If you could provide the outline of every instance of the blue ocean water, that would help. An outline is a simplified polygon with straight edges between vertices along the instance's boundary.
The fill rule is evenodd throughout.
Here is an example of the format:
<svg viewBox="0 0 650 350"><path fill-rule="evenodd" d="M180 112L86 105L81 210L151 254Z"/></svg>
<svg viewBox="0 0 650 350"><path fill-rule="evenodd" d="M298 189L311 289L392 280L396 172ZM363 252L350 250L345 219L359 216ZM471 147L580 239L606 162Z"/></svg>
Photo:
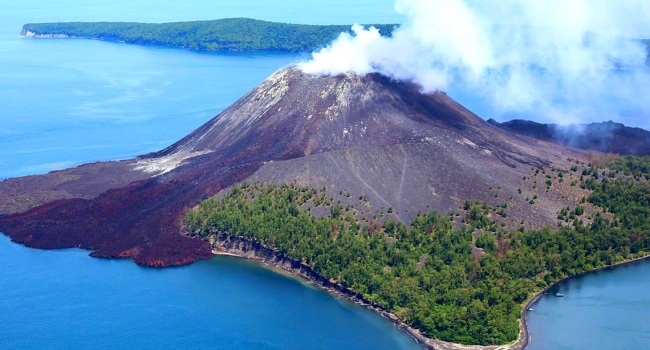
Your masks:
<svg viewBox="0 0 650 350"><path fill-rule="evenodd" d="M0 17L0 178L36 174L91 161L126 158L164 148L208 120L279 68L301 58L295 55L266 53L199 53L176 49L137 46L85 40L37 40L17 37L23 23L51 21L128 21L157 22L222 18L239 16L300 23L395 23L401 20L392 10L392 0L362 0L353 2L337 0L227 1L204 0L164 2L149 0L36 0L3 3ZM386 320L373 313L290 278L239 260L221 257L180 268L158 270L139 267L128 261L90 259L84 250L40 251L17 245L2 236L0 250L0 349L173 348L241 348L248 349L313 348L410 349L418 346ZM562 284L565 299L542 298L529 318L533 340L530 349L581 349L581 338L589 337L591 345L610 344L612 339L639 339L637 348L647 347L647 314L639 313L631 324L621 310L650 310L650 303L643 293L647 286L650 263L645 262L629 268L616 269ZM461 101L483 115L481 102L456 91ZM593 295L607 286L612 289Z"/></svg>
<svg viewBox="0 0 650 350"><path fill-rule="evenodd" d="M526 349L531 350L564 349L568 350L589 349L611 350L616 349L650 349L650 296L647 292L650 288L650 259L630 264L584 274L564 281L550 290L532 306L533 310L526 316L532 341ZM556 297L554 293L561 293L565 297Z"/></svg>
<svg viewBox="0 0 650 350"><path fill-rule="evenodd" d="M0 237L0 274L2 281L0 292L0 349L6 349L255 349L418 349L416 343L386 320L372 312L343 300L335 299L325 292L290 277L267 270L240 259L220 257L179 268L156 269L140 267L127 260L102 260L89 258L86 252L74 249L51 251L34 250L10 243L6 237Z"/></svg>
<svg viewBox="0 0 650 350"><path fill-rule="evenodd" d="M317 0L295 1L291 0L268 2L256 0L228 1L196 0L188 2L78 0L36 1L3 3L0 13L0 164L0 179L28 174L42 173L91 161L125 158L161 149L177 140L215 115L278 69L301 58L292 54L264 53L198 53L177 49L128 45L85 40L31 40L18 37L23 24L33 22L78 21L125 21L158 22L213 19L229 17L246 17L288 22L334 24L361 22L395 23L401 20L392 10L392 0L346 2Z"/></svg>

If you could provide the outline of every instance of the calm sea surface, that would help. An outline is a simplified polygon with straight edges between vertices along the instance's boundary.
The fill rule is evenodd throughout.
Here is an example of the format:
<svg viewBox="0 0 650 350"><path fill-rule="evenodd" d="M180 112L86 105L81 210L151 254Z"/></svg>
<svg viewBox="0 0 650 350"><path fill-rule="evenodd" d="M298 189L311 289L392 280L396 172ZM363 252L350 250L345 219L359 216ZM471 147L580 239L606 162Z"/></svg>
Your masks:
<svg viewBox="0 0 650 350"><path fill-rule="evenodd" d="M242 17L311 24L380 23L401 22L392 10L392 0L330 1L303 0L263 1L244 0L226 1L204 0L165 2L149 0L34 0L5 2L0 13L0 179L42 173L91 161L126 158L164 148L208 120L279 68L300 59L297 55L266 53L198 53L181 50L81 40L31 40L17 37L23 23L55 21L130 21L155 22ZM296 280L235 259L217 258L184 267L159 270L139 267L129 261L91 259L84 250L41 251L24 248L0 236L0 349L175 348L282 349L305 348L415 349L417 345L386 320L362 308L340 300ZM643 292L650 287L650 262L571 279L560 287L566 298L542 297L529 317L533 339L532 349L584 349L648 348L650 301ZM464 96L461 90L456 95L478 112L482 112L481 102Z"/></svg>
<svg viewBox="0 0 650 350"><path fill-rule="evenodd" d="M532 306L533 311L529 312L527 320L532 341L527 350L564 349L568 350L589 349L629 349L633 350L650 349L650 262L646 260L609 269L592 272L565 281L551 289L548 294L544 295ZM565 297L555 297L558 292Z"/></svg>

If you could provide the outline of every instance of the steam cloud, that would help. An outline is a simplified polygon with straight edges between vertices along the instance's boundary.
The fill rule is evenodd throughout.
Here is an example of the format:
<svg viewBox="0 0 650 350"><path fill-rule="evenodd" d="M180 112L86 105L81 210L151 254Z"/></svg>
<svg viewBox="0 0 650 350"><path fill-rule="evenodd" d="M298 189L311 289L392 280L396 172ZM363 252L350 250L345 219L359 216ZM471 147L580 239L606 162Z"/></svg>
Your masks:
<svg viewBox="0 0 650 350"><path fill-rule="evenodd" d="M533 114L544 120L563 124L592 120L631 118L616 113L634 113L647 115L650 110L650 75L646 65L647 49L637 38L650 37L650 0L510 0L490 1L452 0L396 0L395 9L407 19L389 38L381 36L377 29L353 25L352 34L343 33L330 46L312 54L312 61L299 63L300 68L307 73L322 75L336 75L352 71L361 74L376 72L398 79L417 82L425 92L459 86L488 101L497 113ZM627 122L650 128L648 119L637 115Z"/></svg>

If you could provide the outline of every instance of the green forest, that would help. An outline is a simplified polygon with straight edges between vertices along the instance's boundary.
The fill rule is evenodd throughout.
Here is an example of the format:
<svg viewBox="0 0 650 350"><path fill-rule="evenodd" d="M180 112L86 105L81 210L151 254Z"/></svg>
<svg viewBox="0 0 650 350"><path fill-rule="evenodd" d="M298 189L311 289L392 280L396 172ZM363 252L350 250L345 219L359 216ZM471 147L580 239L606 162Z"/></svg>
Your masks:
<svg viewBox="0 0 650 350"><path fill-rule="evenodd" d="M157 45L183 48L193 50L270 51L293 52L311 52L326 46L340 34L351 30L351 25L307 25L280 23L242 18L232 18L207 21L197 21L166 23L93 22L75 22L24 24L23 30L42 35L60 34L75 38L94 39L144 45ZM390 24L375 25L383 35L389 36L395 26Z"/></svg>
<svg viewBox="0 0 650 350"><path fill-rule="evenodd" d="M425 332L429 337L466 344L502 344L514 341L519 335L519 323L522 307L535 293L565 277L646 255L650 247L650 157L619 157L601 166L590 165L583 170L581 186L592 191L586 200L601 208L601 212L587 218L581 206L571 210L573 222L555 231L550 229L506 231L498 222L488 218L488 213L502 210L477 201L466 201L459 211L444 216L434 212L416 216L408 226L400 222L364 217L350 206L345 207L324 189L316 189L285 184L275 185L242 183L234 186L222 199L210 198L186 213L185 223L189 232L207 239L210 234L226 233L259 242L311 267L319 274L363 295L366 299L392 311L409 324ZM454 216L464 216L461 225L454 225Z"/></svg>
<svg viewBox="0 0 650 350"><path fill-rule="evenodd" d="M253 51L304 52L312 52L324 47L335 39L341 32L351 32L351 25L308 25L273 22L244 18L229 18L206 21L193 21L161 23L111 22L69 22L47 23L31 23L23 25L23 31L29 31L41 35L64 35L74 38L93 39L142 45L151 45L175 47L196 50ZM398 24L369 24L379 29L382 36L390 36ZM650 39L641 39L641 43L646 46L648 52L647 63L650 66Z"/></svg>

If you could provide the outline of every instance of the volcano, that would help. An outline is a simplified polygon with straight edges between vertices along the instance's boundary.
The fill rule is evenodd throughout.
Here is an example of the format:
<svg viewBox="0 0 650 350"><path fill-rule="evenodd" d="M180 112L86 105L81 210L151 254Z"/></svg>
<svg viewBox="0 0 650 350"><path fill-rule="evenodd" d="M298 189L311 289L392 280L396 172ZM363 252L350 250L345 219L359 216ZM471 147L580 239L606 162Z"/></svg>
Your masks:
<svg viewBox="0 0 650 350"><path fill-rule="evenodd" d="M577 203L579 199L552 190L540 193L535 207L531 208L522 192L534 189L524 180L532 171L556 166L567 167L573 159L585 159L582 152L515 134L489 124L441 92L425 94L415 84L395 81L377 74L360 75L352 74L325 77L308 75L293 66L277 72L220 114L181 140L161 151L125 161L94 163L43 175L4 180L0 185L0 229L14 241L33 247L47 249L77 247L93 251L91 256L133 258L137 264L152 266L182 265L212 256L210 244L181 234L183 213L201 201L243 180L276 183L290 182L319 188L326 187L344 202L350 196L367 198L367 211L388 211L391 217L407 222L419 212L458 210L467 198L499 204L508 198L513 224L534 227L556 224L556 213L564 206Z"/></svg>

